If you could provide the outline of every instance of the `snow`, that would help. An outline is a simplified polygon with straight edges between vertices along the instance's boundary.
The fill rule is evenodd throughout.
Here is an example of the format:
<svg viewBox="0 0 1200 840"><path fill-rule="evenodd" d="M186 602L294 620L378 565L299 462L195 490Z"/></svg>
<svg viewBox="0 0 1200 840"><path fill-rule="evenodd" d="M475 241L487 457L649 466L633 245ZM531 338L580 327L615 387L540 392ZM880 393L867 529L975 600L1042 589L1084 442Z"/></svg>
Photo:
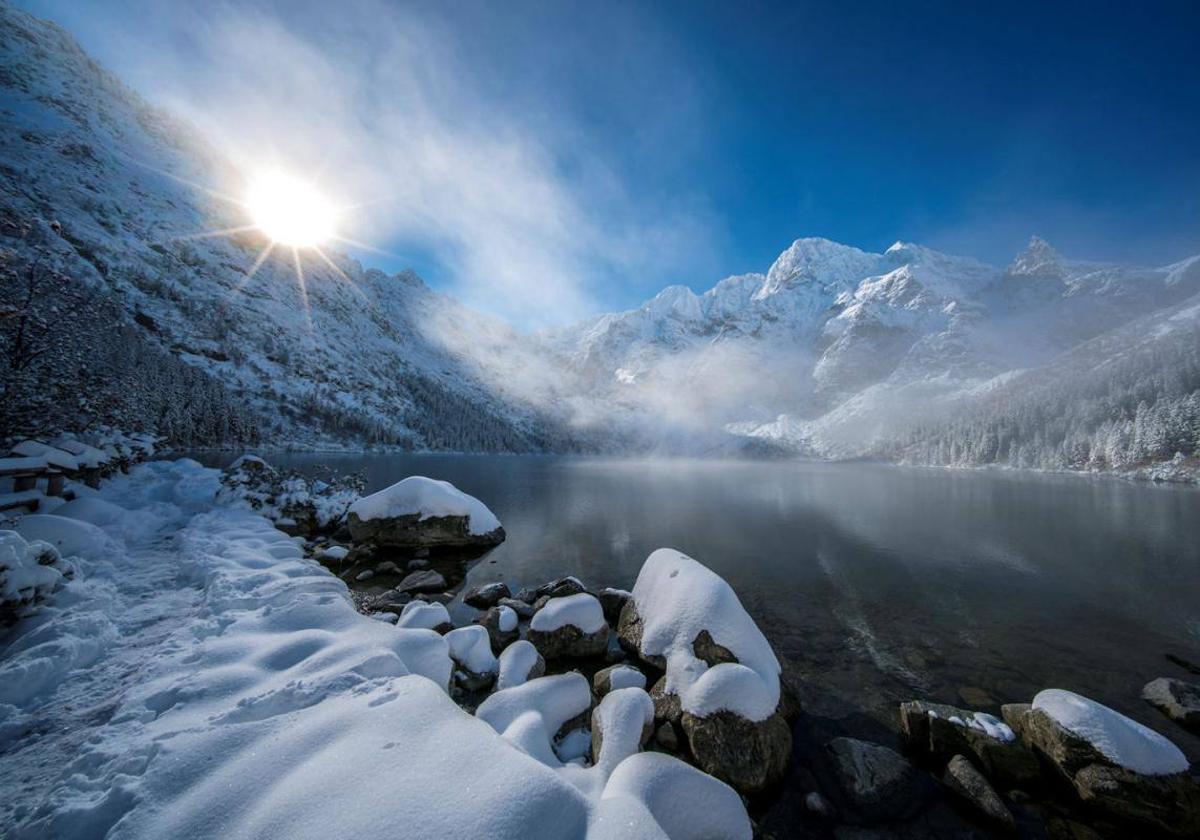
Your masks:
<svg viewBox="0 0 1200 840"><path fill-rule="evenodd" d="M433 602L429 603L415 600L405 605L397 622L397 626L401 627L427 629L432 630L439 626L452 623L448 612L444 604Z"/></svg>
<svg viewBox="0 0 1200 840"><path fill-rule="evenodd" d="M732 588L721 578L695 560L675 550L663 548L652 553L644 563L633 589L633 598L643 623L642 649L645 654L667 658L666 688L679 696L683 709L701 717L726 709L752 721L763 721L777 710L780 696L780 666L767 640L744 609ZM731 651L738 658L738 663L721 663L710 668L694 654L693 642L702 630L707 630L715 642Z"/></svg>
<svg viewBox="0 0 1200 840"><path fill-rule="evenodd" d="M1038 693L1033 700L1032 707L1043 711L1069 732L1087 741L1114 764L1145 775L1168 775L1188 771L1189 763L1181 750L1167 738L1139 723L1101 704L1070 691L1059 689L1047 689Z"/></svg>
<svg viewBox="0 0 1200 840"><path fill-rule="evenodd" d="M37 599L44 598L60 586L63 581L63 574L55 567L60 559L59 552L50 544L39 541L27 541L19 534L13 531L0 531L0 606L21 606L31 604Z"/></svg>
<svg viewBox="0 0 1200 840"><path fill-rule="evenodd" d="M41 459L48 465L62 470L73 471L78 469L81 465L74 455L61 449L33 440L24 440L12 448L12 454L32 459Z"/></svg>
<svg viewBox="0 0 1200 840"><path fill-rule="evenodd" d="M646 688L646 676L636 668L624 665L618 665L610 670L610 690L614 690L633 687L638 688Z"/></svg>
<svg viewBox="0 0 1200 840"><path fill-rule="evenodd" d="M669 837L714 840L749 840L754 833L738 794L725 784L671 757L660 753L637 753L620 763L610 777L603 793L603 799L628 798L642 803Z"/></svg>
<svg viewBox="0 0 1200 840"><path fill-rule="evenodd" d="M143 464L62 510L81 516L26 517L22 522L76 550L75 575L8 633L0 673L0 744L9 760L0 763L0 822L16 836L66 838L415 836L536 840L574 836L591 840L738 837L747 820L739 799L732 818L722 804L733 791L674 758L614 757L631 751L633 724L645 721L648 698L640 689L623 689L597 709L613 751L603 766L586 767L584 730L557 741L566 763L553 750L560 727L591 707L589 680L575 672L505 688L537 658L532 644L517 641L502 654L500 689L481 704L476 719L459 708L447 694L454 658L475 670L491 655L484 627L463 627L444 638L427 629L395 626L357 614L345 585L264 518L239 506L214 505L219 473L183 460ZM29 544L23 535L0 536L0 556L12 557ZM709 827L683 821L680 809L709 812Z"/></svg>
<svg viewBox="0 0 1200 840"><path fill-rule="evenodd" d="M586 593L578 593L574 595L550 599L531 619L530 628L540 632L550 632L569 625L574 626L586 634L597 633L606 624L600 602L593 595Z"/></svg>
<svg viewBox="0 0 1200 840"><path fill-rule="evenodd" d="M460 665L475 674L497 673L499 667L498 662L491 649L490 638L486 628L479 625L470 625L449 631L444 637L449 647L450 656Z"/></svg>
<svg viewBox="0 0 1200 840"><path fill-rule="evenodd" d="M362 520L418 515L420 519L451 516L468 518L468 532L475 535L487 534L501 527L500 522L488 508L479 500L460 491L448 482L420 476L410 476L391 486L359 500L350 506L349 512L357 515Z"/></svg>
<svg viewBox="0 0 1200 840"><path fill-rule="evenodd" d="M562 765L553 750L552 743L555 735L566 722L589 710L592 699L588 679L576 671L564 674L542 677L494 693L482 702L476 711L476 717L485 722L520 749L543 764L556 768Z"/></svg>
<svg viewBox="0 0 1200 840"><path fill-rule="evenodd" d="M332 560L341 561L345 559L349 553L349 549L344 546L338 545L332 545L324 548L321 552L321 556L328 558Z"/></svg>
<svg viewBox="0 0 1200 840"><path fill-rule="evenodd" d="M519 618L515 611L510 607L501 605L497 608L499 613L498 622L499 630L506 633L514 630L518 627Z"/></svg>
<svg viewBox="0 0 1200 840"><path fill-rule="evenodd" d="M621 762L639 751L643 734L654 721L654 705L649 695L641 687L629 687L609 692L594 711L592 717L592 726L599 729L603 736L599 756L593 756L596 766L609 773Z"/></svg>
<svg viewBox="0 0 1200 840"><path fill-rule="evenodd" d="M509 688L524 684L530 671L535 665L539 655L535 646L527 640L518 640L507 646L501 653L498 660L499 673L496 683L497 690Z"/></svg>

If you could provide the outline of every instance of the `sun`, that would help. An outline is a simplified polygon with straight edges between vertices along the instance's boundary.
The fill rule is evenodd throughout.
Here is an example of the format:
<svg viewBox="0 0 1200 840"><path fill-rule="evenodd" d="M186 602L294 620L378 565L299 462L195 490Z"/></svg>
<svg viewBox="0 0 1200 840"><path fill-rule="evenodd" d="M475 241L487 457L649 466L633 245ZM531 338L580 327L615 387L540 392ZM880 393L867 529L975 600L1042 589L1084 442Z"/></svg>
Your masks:
<svg viewBox="0 0 1200 840"><path fill-rule="evenodd" d="M280 171L262 173L252 181L244 202L256 227L275 243L296 248L312 248L337 237L336 223L338 214L336 206L311 183Z"/></svg>

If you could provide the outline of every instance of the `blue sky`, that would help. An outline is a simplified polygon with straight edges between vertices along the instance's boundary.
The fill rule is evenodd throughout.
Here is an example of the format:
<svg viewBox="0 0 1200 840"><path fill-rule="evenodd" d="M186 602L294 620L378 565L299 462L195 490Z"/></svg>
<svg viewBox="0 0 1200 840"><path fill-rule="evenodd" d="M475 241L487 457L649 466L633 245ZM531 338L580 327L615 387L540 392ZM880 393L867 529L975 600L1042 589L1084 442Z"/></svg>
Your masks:
<svg viewBox="0 0 1200 840"><path fill-rule="evenodd" d="M364 237L393 256L363 254L363 261L393 269L413 264L431 283L527 327L562 322L589 312L635 305L671 282L703 290L725 275L764 269L795 237L817 235L875 250L901 238L1003 264L1036 232L1071 256L1167 263L1200 250L1200 3L961 4L688 2L657 4L537 2L396 4L383 2L191 4L42 1L24 5L69 27L92 53L145 94L181 110L247 159L266 145L305 172L320 158L352 198L379 201L361 223Z"/></svg>

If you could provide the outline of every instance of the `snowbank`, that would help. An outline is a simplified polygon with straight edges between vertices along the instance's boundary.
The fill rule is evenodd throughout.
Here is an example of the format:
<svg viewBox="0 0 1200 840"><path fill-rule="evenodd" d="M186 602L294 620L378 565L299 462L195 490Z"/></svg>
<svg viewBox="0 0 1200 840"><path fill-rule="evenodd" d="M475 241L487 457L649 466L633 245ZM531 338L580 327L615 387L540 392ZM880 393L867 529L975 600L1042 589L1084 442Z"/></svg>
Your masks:
<svg viewBox="0 0 1200 840"><path fill-rule="evenodd" d="M733 791L675 759L663 756L642 768L634 754L610 769L562 763L553 748L561 726L591 708L590 686L579 673L543 678L497 692L480 705L478 720L460 709L447 694L454 657L478 666L489 640L483 627L460 628L444 638L429 630L393 626L358 614L344 585L262 517L240 508L212 507L219 475L190 461L142 465L104 487L104 505L80 504L73 511L95 522L44 516L39 526L67 542L99 537L104 550L83 544L75 576L32 618L12 629L0 668L0 742L10 749L0 767L0 822L22 838L292 837L584 838L588 840L741 837L750 824ZM683 822L685 810L707 815L707 825ZM517 642L509 662L537 652ZM0 545L20 546L15 534ZM702 796L686 804L678 796Z"/></svg>
<svg viewBox="0 0 1200 840"><path fill-rule="evenodd" d="M1174 743L1151 729L1101 704L1067 690L1047 689L1038 693L1033 700L1032 707L1043 711L1069 732L1087 741L1114 764L1145 775L1169 775L1186 771L1189 766L1186 756Z"/></svg>
<svg viewBox="0 0 1200 840"><path fill-rule="evenodd" d="M763 721L776 711L780 697L780 665L765 637L743 608L735 592L722 578L691 558L675 550L662 548L652 553L644 563L633 589L634 604L643 623L641 653L666 658L667 690L679 696L684 710L701 717L726 709L752 721ZM696 655L693 644L702 631L707 631L715 643L735 654L738 663L723 662L710 667Z"/></svg>
<svg viewBox="0 0 1200 840"><path fill-rule="evenodd" d="M600 603L595 597L587 593L579 593L574 595L550 599L531 619L530 629L541 632L552 632L566 626L573 626L588 634L596 633L602 629L606 623Z"/></svg>
<svg viewBox="0 0 1200 840"><path fill-rule="evenodd" d="M448 482L412 475L378 492L360 499L350 506L348 512L365 521L416 515L422 520L435 517L465 517L468 521L468 532L474 535L488 534L501 527L500 522L488 508L479 500L460 491Z"/></svg>

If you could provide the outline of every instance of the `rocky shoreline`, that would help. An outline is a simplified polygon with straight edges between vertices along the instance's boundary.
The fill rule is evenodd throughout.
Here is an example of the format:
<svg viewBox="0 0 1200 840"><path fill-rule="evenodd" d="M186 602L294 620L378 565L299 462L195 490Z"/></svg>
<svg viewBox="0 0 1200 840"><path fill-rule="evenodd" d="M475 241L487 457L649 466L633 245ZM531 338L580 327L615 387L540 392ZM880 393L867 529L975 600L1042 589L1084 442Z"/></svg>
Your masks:
<svg viewBox="0 0 1200 840"><path fill-rule="evenodd" d="M738 791L761 837L894 837L997 836L1067 837L1192 836L1200 835L1200 783L1186 763L1170 772L1139 772L1037 706L1047 691L1025 703L1004 704L996 714L914 699L897 707L892 745L837 734L806 715L766 642L725 582L689 558L672 551L665 561L704 581L698 591L725 606L696 624L687 624L683 649L660 643L646 644L646 610L695 612L696 603L670 604L671 579L658 583L658 594L641 604L633 591L590 587L575 576L516 590L498 580L461 591L467 568L479 560L489 541L449 538L469 531L465 519L408 516L390 523L405 533L387 542L370 539L388 527L356 528L319 529L307 535L307 552L349 582L358 611L389 623L437 630L447 638L455 667L450 696L469 713L486 712L491 696L542 677L575 675L588 683L592 704L563 724L552 739L560 760L601 761L604 736L600 703L613 690L635 688L648 694L653 709L635 746L680 758ZM772 680L756 649L758 638L776 664L774 704L748 713L698 706L681 675L719 673L738 686L737 678ZM1146 686L1145 698L1178 723L1195 730L1200 714L1200 686L1165 678ZM1121 738L1167 740L1085 697L1078 701L1115 720ZM472 621L455 628L446 605L478 610ZM643 568L638 587L654 564L657 551ZM429 544L422 544L421 529L431 529ZM743 619L750 629L729 635ZM501 528L489 542L504 539Z"/></svg>

